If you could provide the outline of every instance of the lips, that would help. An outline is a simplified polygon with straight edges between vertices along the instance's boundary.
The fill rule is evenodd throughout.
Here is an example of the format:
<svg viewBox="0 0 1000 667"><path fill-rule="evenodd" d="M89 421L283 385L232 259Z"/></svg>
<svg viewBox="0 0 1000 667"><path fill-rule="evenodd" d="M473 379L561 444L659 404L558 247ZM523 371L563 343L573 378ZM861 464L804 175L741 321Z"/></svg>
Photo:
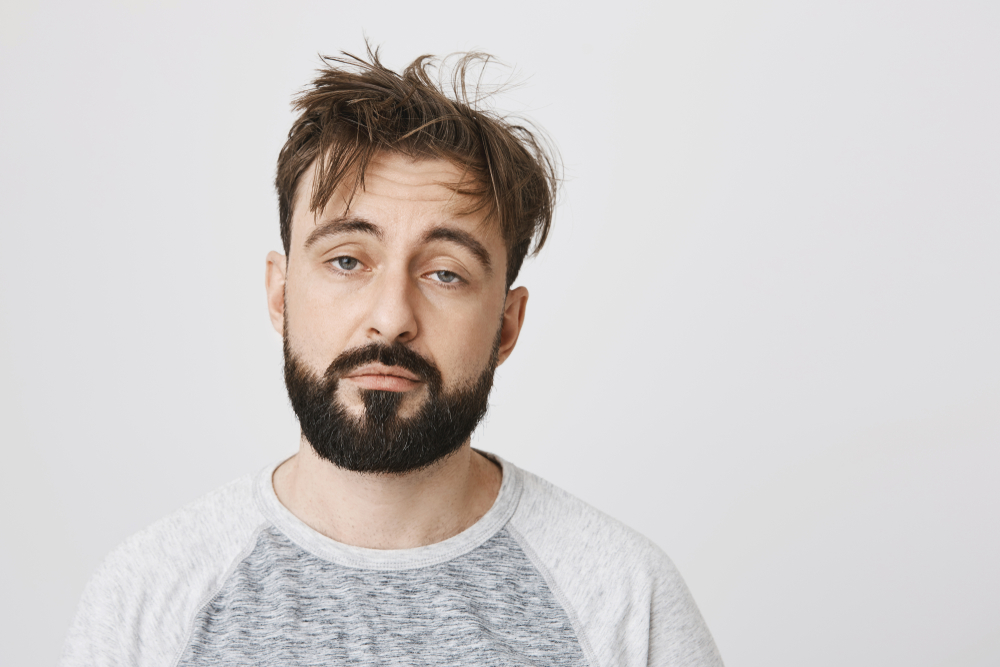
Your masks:
<svg viewBox="0 0 1000 667"><path fill-rule="evenodd" d="M351 380L362 388L386 391L408 391L422 382L416 374L397 366L388 366L378 363L369 363L352 370L346 374L346 378Z"/></svg>
<svg viewBox="0 0 1000 667"><path fill-rule="evenodd" d="M357 368L346 374L346 377L352 378L360 376L385 376L396 377L417 382L421 381L417 375L398 366L388 366L378 363L370 363Z"/></svg>
<svg viewBox="0 0 1000 667"><path fill-rule="evenodd" d="M329 365L324 376L334 387L338 381L345 381L363 389L376 389L386 391L408 391L425 385L432 394L441 390L441 378L439 370L430 362L419 354L399 342L389 346L373 344L344 351Z"/></svg>

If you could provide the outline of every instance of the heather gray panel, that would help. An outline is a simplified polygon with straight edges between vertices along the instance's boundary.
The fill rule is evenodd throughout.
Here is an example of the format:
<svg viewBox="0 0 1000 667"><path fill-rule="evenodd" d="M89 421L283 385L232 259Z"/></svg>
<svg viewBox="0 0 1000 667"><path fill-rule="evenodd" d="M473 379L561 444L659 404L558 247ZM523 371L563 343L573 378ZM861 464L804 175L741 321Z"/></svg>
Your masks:
<svg viewBox="0 0 1000 667"><path fill-rule="evenodd" d="M195 618L195 629L178 665L277 665L288 667L311 665L405 664L416 665L527 665L580 666L587 664L568 617L546 583L505 528L466 555L430 567L385 571L348 568L319 558L299 548L273 527L261 532L256 545L205 609Z"/></svg>

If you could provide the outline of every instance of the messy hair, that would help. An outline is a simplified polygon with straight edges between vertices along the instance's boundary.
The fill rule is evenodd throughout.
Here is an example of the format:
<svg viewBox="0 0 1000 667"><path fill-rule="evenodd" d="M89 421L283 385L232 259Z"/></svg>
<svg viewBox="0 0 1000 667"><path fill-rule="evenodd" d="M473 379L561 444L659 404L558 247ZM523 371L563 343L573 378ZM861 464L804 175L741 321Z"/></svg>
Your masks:
<svg viewBox="0 0 1000 667"><path fill-rule="evenodd" d="M377 49L368 48L366 60L344 52L339 57L324 56L315 81L295 98L292 109L300 112L280 153L277 164L276 187L279 201L280 233L286 255L290 252L291 222L297 188L303 174L315 163L316 169L309 205L313 213L323 208L343 183L352 198L359 188L364 189L366 169L375 154L388 151L418 159L429 158L449 160L464 173L460 183L447 184L457 194L471 195L472 205L462 213L486 212L486 220L497 226L507 250L506 282L509 289L530 249L533 255L543 246L550 229L559 174L559 156L541 131L522 121L482 108L485 97L479 85L468 85L473 71L488 65L492 56L476 52L457 54L451 71L450 94L442 78L431 77L441 62L427 54L416 59L399 74L381 64Z"/></svg>

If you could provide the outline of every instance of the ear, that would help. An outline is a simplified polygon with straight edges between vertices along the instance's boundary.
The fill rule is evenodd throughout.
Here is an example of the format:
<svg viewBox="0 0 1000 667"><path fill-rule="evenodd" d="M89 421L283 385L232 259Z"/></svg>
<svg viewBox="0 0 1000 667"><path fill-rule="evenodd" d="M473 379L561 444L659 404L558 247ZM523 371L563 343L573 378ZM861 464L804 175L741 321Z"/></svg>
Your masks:
<svg viewBox="0 0 1000 667"><path fill-rule="evenodd" d="M266 263L265 284L267 303L270 319L274 328L280 335L284 336L284 301L287 265L286 257L272 250L267 256Z"/></svg>
<svg viewBox="0 0 1000 667"><path fill-rule="evenodd" d="M500 345L498 353L498 365L503 363L511 354L516 344L524 319L529 294L525 287L520 286L508 291L504 307L500 338Z"/></svg>

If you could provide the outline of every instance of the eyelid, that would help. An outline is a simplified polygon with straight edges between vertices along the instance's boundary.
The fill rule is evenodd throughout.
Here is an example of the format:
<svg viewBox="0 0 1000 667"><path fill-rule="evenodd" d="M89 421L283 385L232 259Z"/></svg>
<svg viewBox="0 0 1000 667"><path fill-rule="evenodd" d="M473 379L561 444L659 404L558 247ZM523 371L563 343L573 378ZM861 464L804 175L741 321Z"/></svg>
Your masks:
<svg viewBox="0 0 1000 667"><path fill-rule="evenodd" d="M368 254L368 249L365 245L353 240L342 240L337 243L332 243L328 246L321 249L317 254L319 258L326 258L321 261L329 261L341 257L351 257L361 261L361 257Z"/></svg>
<svg viewBox="0 0 1000 667"><path fill-rule="evenodd" d="M368 270L369 268L366 263L354 255L348 254L339 254L324 261L324 263L330 266L331 268L344 274L351 274L358 273L362 270ZM339 259L351 259L358 263L354 269L345 269L339 266Z"/></svg>
<svg viewBox="0 0 1000 667"><path fill-rule="evenodd" d="M429 279L433 282L449 287L453 287L462 284L468 284L468 280L458 272L448 269L435 269L424 274L426 276L432 276ZM434 276L441 273L448 273L455 276L455 280L449 283Z"/></svg>

